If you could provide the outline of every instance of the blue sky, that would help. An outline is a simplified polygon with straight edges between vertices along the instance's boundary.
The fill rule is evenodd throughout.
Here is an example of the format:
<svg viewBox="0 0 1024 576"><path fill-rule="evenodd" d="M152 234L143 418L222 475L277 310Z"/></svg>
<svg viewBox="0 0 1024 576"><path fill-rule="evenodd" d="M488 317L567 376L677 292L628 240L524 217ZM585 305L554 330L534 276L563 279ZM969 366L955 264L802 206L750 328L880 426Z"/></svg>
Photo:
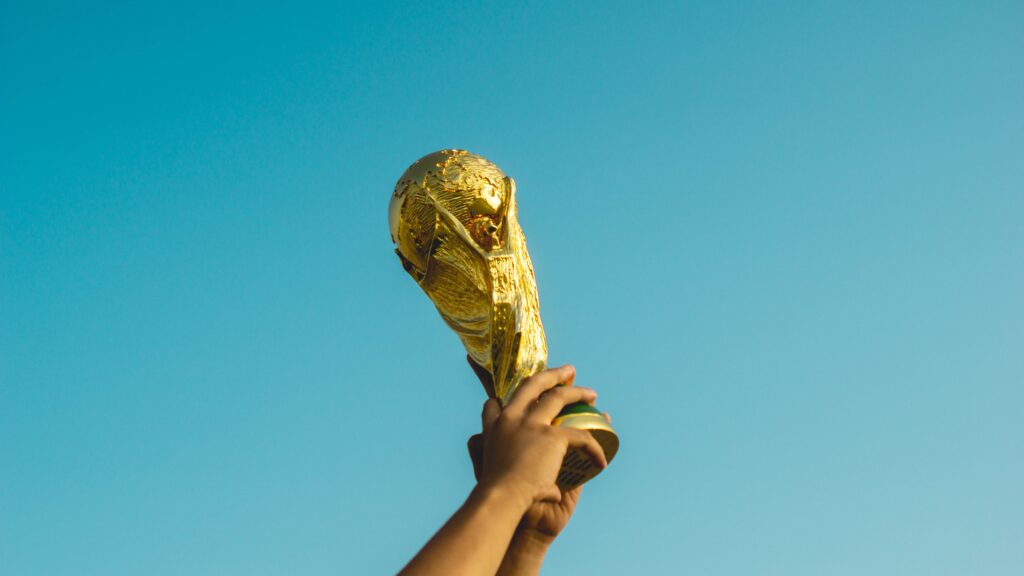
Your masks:
<svg viewBox="0 0 1024 576"><path fill-rule="evenodd" d="M5 3L0 12L0 574L380 574L397 571L461 501L473 484L464 440L476 431L483 397L457 340L397 262L387 235L386 207L395 180L414 159L439 148L461 147L489 157L517 180L522 221L535 265L552 363L572 362L614 417L623 445L612 467L586 487L578 514L548 556L548 574L1010 575L1024 569L1024 301L1024 70L1023 9L1013 2L706 3L223 3Z"/></svg>

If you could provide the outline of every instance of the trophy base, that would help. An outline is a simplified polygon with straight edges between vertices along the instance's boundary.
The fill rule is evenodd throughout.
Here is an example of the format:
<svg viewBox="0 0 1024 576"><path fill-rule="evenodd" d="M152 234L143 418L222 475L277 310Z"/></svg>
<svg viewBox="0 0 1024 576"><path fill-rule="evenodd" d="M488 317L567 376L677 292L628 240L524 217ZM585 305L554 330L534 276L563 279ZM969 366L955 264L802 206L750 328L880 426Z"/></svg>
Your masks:
<svg viewBox="0 0 1024 576"><path fill-rule="evenodd" d="M591 433L603 449L607 462L611 462L617 452L619 445L618 436L604 415L593 406L581 402L566 406L553 422L554 425L585 430ZM585 483L600 473L601 469L594 464L588 454L579 448L570 448L566 454L556 482L561 490L566 491Z"/></svg>

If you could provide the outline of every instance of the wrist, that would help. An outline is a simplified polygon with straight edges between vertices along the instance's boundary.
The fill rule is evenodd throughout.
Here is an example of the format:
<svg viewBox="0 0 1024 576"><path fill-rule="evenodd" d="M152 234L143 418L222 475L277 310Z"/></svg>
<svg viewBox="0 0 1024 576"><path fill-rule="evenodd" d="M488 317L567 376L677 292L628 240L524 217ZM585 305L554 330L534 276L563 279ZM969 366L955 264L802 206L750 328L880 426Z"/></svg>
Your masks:
<svg viewBox="0 0 1024 576"><path fill-rule="evenodd" d="M547 535L530 528L520 528L516 530L509 548L509 552L526 557L542 559L555 538L554 536Z"/></svg>
<svg viewBox="0 0 1024 576"><path fill-rule="evenodd" d="M539 574L544 559L548 548L553 538L546 537L528 529L517 529L503 559L501 566L497 574L499 576L526 576Z"/></svg>
<svg viewBox="0 0 1024 576"><path fill-rule="evenodd" d="M517 518L521 517L533 502L533 497L529 490L513 481L508 479L503 480L499 479L493 481L483 480L477 484L473 491L473 496L485 502L500 503L511 508L517 514Z"/></svg>

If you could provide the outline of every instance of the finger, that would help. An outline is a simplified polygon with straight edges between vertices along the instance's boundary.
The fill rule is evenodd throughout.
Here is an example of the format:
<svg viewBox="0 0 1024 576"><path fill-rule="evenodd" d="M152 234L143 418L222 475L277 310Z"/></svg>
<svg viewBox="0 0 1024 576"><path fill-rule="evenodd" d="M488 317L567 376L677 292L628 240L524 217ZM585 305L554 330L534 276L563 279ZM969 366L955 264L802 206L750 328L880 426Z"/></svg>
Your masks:
<svg viewBox="0 0 1024 576"><path fill-rule="evenodd" d="M540 491L536 498L538 501L556 504L562 502L563 495L561 491L556 485L552 484L552 485Z"/></svg>
<svg viewBox="0 0 1024 576"><path fill-rule="evenodd" d="M569 386L573 386L575 381L576 373L575 367L570 365L566 365L572 368L571 374L565 379L559 383Z"/></svg>
<svg viewBox="0 0 1024 576"><path fill-rule="evenodd" d="M530 412L530 419L547 424L551 423L566 406L578 402L585 402L591 405L596 399L597 395L595 391L589 388L570 386L555 388L544 393Z"/></svg>
<svg viewBox="0 0 1024 576"><path fill-rule="evenodd" d="M482 415L482 428L484 436L488 434L500 415L501 411L499 402L495 398L490 398L484 403Z"/></svg>
<svg viewBox="0 0 1024 576"><path fill-rule="evenodd" d="M572 383L575 373L575 368L569 364L560 367L543 371L528 378L516 390L506 409L521 414L538 399L541 394L561 383Z"/></svg>
<svg viewBox="0 0 1024 576"><path fill-rule="evenodd" d="M492 374L473 360L471 356L467 355L466 357L467 361L480 381L485 391L489 398L493 398L496 396L494 391Z"/></svg>
<svg viewBox="0 0 1024 576"><path fill-rule="evenodd" d="M482 471L483 449L483 434L477 434L472 436L468 439L467 446L473 467L474 475L477 480L479 480Z"/></svg>
<svg viewBox="0 0 1024 576"><path fill-rule="evenodd" d="M606 467L608 463L601 445L597 441L589 432L579 429L566 428L562 429L569 439L569 445L582 450L590 456L595 465L602 469Z"/></svg>
<svg viewBox="0 0 1024 576"><path fill-rule="evenodd" d="M581 484L567 491L563 492L561 504L573 507L577 503L580 495L583 488L583 484Z"/></svg>
<svg viewBox="0 0 1024 576"><path fill-rule="evenodd" d="M606 412L604 412L603 415L608 423L611 424L612 420L610 413Z"/></svg>

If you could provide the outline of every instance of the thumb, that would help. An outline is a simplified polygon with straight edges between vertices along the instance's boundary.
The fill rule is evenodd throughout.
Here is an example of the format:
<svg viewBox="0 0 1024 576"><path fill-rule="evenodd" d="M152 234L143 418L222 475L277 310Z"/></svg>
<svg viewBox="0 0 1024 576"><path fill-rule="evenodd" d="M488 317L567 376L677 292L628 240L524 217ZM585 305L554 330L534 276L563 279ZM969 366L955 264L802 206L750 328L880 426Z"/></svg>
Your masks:
<svg viewBox="0 0 1024 576"><path fill-rule="evenodd" d="M475 479L479 480L482 474L483 458L483 437L481 434L477 434L470 437L467 443L467 446L473 467Z"/></svg>
<svg viewBox="0 0 1024 576"><path fill-rule="evenodd" d="M540 490L536 497L536 501L557 504L561 502L563 498L563 494L557 485L553 484Z"/></svg>
<svg viewBox="0 0 1024 576"><path fill-rule="evenodd" d="M499 402L496 399L490 398L485 403L483 407L482 418L482 422L483 434L486 436L500 415L501 410Z"/></svg>

